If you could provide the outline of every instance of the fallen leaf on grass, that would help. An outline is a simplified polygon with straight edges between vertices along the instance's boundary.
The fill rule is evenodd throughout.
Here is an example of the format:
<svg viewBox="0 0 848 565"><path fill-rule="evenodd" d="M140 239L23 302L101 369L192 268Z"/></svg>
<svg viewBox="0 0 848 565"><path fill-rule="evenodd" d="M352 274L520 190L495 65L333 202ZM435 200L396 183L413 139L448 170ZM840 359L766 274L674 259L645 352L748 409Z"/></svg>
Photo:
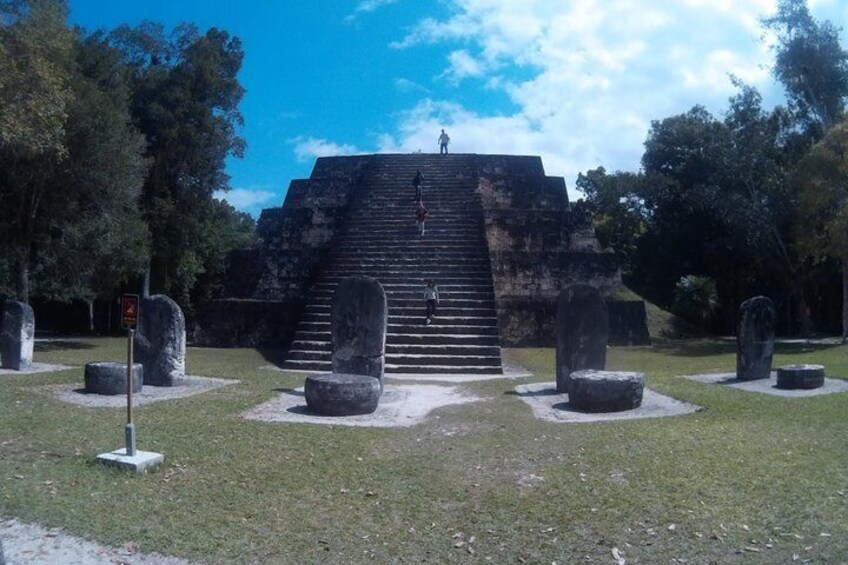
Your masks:
<svg viewBox="0 0 848 565"><path fill-rule="evenodd" d="M613 547L612 551L612 555L613 557L616 561L616 565L625 565L626 561L617 547Z"/></svg>

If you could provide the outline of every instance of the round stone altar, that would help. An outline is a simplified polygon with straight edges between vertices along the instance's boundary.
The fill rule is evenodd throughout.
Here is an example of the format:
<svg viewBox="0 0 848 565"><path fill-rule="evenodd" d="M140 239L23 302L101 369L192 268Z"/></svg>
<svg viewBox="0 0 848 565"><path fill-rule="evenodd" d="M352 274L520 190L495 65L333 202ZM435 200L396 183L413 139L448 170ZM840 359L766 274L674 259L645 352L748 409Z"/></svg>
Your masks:
<svg viewBox="0 0 848 565"><path fill-rule="evenodd" d="M127 364L111 362L91 362L85 364L84 376L86 392L104 395L111 395L126 394L127 388ZM141 392L143 383L143 366L139 363L133 363L133 392Z"/></svg>
<svg viewBox="0 0 848 565"><path fill-rule="evenodd" d="M636 372L608 371L593 370L580 370L570 374L569 405L573 408L588 412L614 412L634 409L640 406L642 402L644 386L644 374Z"/></svg>
<svg viewBox="0 0 848 565"><path fill-rule="evenodd" d="M782 366L777 369L777 388L782 389L813 389L823 387L825 378L825 367L821 365L809 364L798 364Z"/></svg>
<svg viewBox="0 0 848 565"><path fill-rule="evenodd" d="M312 375L306 378L304 388L307 405L311 411L321 415L334 416L360 415L373 413L377 408L381 392L381 386L380 379L366 375L359 375L344 373L333 373L331 374Z"/></svg>

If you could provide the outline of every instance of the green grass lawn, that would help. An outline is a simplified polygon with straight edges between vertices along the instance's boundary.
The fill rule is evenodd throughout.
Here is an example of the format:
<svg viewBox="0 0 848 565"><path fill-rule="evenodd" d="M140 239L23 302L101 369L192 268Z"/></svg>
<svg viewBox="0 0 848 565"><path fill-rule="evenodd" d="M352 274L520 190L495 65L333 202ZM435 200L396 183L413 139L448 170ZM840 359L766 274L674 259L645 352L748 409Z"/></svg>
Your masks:
<svg viewBox="0 0 848 565"><path fill-rule="evenodd" d="M628 563L733 563L848 562L848 393L792 400L678 379L677 374L735 370L734 344L709 340L663 342L651 347L610 348L607 368L644 371L651 389L706 408L699 413L669 418L579 424L536 421L529 407L510 391L522 381L495 380L462 385L486 400L437 410L422 425L390 429L247 421L239 414L275 396L275 389L302 386L304 375L260 370L275 354L243 349L188 349L189 374L239 379L241 383L189 397L136 408L139 448L165 454L165 464L145 475L131 475L94 463L97 454L122 447L125 410L68 406L37 391L42 384L82 382L82 364L96 360L125 361L125 339L87 339L38 345L35 361L76 365L80 368L49 374L0 377L0 515L38 523L114 546L135 541L141 549L212 563L375 563L450 562L534 563L613 562L614 547ZM774 364L812 362L826 365L829 375L848 376L848 346L794 346L779 347ZM549 349L507 350L507 359L531 369L534 381L553 381L553 351Z"/></svg>

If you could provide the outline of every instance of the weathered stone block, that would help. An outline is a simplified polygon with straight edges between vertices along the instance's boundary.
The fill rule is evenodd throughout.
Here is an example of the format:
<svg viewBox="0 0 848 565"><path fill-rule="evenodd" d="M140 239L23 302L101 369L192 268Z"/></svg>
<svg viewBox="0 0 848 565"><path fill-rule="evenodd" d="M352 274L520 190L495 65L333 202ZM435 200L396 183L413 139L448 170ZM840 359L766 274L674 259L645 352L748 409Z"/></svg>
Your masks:
<svg viewBox="0 0 848 565"><path fill-rule="evenodd" d="M334 295L331 314L332 350L332 367L334 372L367 375L382 380L385 361L385 347L387 323L387 302L385 292L377 280L366 277L353 277L340 280Z"/></svg>
<svg viewBox="0 0 848 565"><path fill-rule="evenodd" d="M307 405L312 411L322 415L335 416L341 416L373 413L378 406L381 390L381 380L370 376L357 374L331 373L333 374L313 375L306 378L304 388Z"/></svg>
<svg viewBox="0 0 848 565"><path fill-rule="evenodd" d="M85 392L104 395L113 395L126 394L127 388L127 364L111 362L90 362L85 365L84 374ZM132 377L133 381L132 392L141 392L143 384L143 367L141 363L133 363Z"/></svg>
<svg viewBox="0 0 848 565"><path fill-rule="evenodd" d="M584 369L604 370L608 337L608 307L595 287L583 284L574 284L563 290L558 300L557 315L556 368L557 392L569 392L571 373Z"/></svg>
<svg viewBox="0 0 848 565"><path fill-rule="evenodd" d="M136 359L143 365L146 384L156 386L173 386L175 380L185 376L186 332L185 321L182 310L172 299L164 295L154 295L142 300L139 310L139 323L134 342Z"/></svg>
<svg viewBox="0 0 848 565"><path fill-rule="evenodd" d="M2 320L2 329L0 333L0 360L3 368L18 370L29 368L32 364L34 347L35 318L32 308L28 304L8 299L4 304Z"/></svg>
<svg viewBox="0 0 848 565"><path fill-rule="evenodd" d="M576 409L591 412L613 412L633 409L639 407L642 403L644 387L644 374L636 372L618 372L587 370L572 372L569 394L569 405Z"/></svg>
<svg viewBox="0 0 848 565"><path fill-rule="evenodd" d="M744 381L769 378L770 376L774 347L775 310L772 302L769 298L762 296L756 296L745 301L740 305L737 338L737 378Z"/></svg>
<svg viewBox="0 0 848 565"><path fill-rule="evenodd" d="M796 364L792 365L781 366L777 370L777 388L782 389L813 389L823 387L825 379L825 367L821 365L811 364Z"/></svg>

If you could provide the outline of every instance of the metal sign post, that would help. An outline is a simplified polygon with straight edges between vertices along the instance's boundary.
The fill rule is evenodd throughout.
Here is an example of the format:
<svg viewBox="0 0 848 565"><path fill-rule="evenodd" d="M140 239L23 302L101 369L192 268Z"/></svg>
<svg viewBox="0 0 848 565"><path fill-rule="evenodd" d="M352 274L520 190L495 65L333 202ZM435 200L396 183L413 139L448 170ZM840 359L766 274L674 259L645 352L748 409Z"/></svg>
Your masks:
<svg viewBox="0 0 848 565"><path fill-rule="evenodd" d="M133 373L133 348L135 328L137 324L139 299L138 295L122 295L121 301L122 325L128 330L127 363L127 376L126 380L127 388L127 422L125 427L126 449L126 454L133 457L136 453L136 442L135 429L132 417Z"/></svg>
<svg viewBox="0 0 848 565"><path fill-rule="evenodd" d="M127 421L125 429L126 448L98 455L98 460L108 465L135 472L142 472L163 462L164 456L159 453L137 450L135 429L133 421L133 382L134 378L133 359L134 336L139 316L139 295L126 294L120 298L122 326L128 331L127 360Z"/></svg>

